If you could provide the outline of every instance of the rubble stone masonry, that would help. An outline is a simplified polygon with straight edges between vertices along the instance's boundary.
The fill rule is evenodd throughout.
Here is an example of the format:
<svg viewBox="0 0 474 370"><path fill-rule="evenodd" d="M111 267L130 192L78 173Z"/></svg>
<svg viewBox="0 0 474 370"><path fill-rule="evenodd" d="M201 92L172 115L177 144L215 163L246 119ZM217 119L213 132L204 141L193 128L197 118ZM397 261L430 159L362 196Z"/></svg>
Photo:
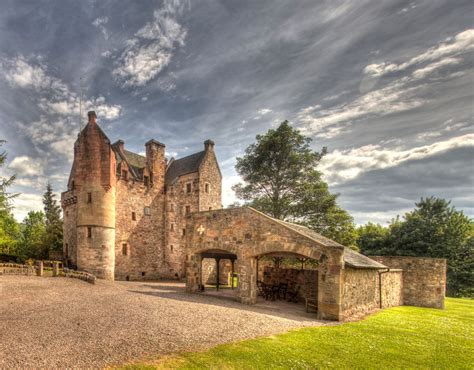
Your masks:
<svg viewBox="0 0 474 370"><path fill-rule="evenodd" d="M444 308L444 304L446 284L446 260L442 259L418 257L384 256L375 256L371 258L391 268L399 269L403 270L403 303L407 305L436 308Z"/></svg>

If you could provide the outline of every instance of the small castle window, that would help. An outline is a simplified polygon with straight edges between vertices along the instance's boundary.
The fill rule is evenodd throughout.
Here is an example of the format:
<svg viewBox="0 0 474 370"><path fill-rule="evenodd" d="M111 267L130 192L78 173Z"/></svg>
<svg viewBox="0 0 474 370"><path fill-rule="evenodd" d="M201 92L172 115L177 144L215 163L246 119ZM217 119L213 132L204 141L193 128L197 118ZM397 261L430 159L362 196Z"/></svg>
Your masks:
<svg viewBox="0 0 474 370"><path fill-rule="evenodd" d="M144 277L146 274L146 272L141 272L141 276Z"/></svg>
<svg viewBox="0 0 474 370"><path fill-rule="evenodd" d="M92 203L92 195L89 191L87 194L87 203Z"/></svg>
<svg viewBox="0 0 474 370"><path fill-rule="evenodd" d="M134 212L132 212L132 220L135 221L136 221L136 213Z"/></svg>
<svg viewBox="0 0 474 370"><path fill-rule="evenodd" d="M127 180L128 176L128 172L126 170L122 170L122 178L125 180Z"/></svg>
<svg viewBox="0 0 474 370"><path fill-rule="evenodd" d="M150 207L144 207L144 213L146 216L150 216L151 214L151 212Z"/></svg>
<svg viewBox="0 0 474 370"><path fill-rule="evenodd" d="M191 206L189 205L187 205L185 209L185 213L187 214L191 213Z"/></svg>
<svg viewBox="0 0 474 370"><path fill-rule="evenodd" d="M91 227L87 227L87 236L88 238L92 238L92 229Z"/></svg>
<svg viewBox="0 0 474 370"><path fill-rule="evenodd" d="M169 210L170 212L174 212L174 205L175 204L171 203L169 205Z"/></svg>
<svg viewBox="0 0 474 370"><path fill-rule="evenodd" d="M212 210L212 207L209 207L209 210Z"/></svg>
<svg viewBox="0 0 474 370"><path fill-rule="evenodd" d="M128 254L128 247L126 243L123 243L122 246L122 254L123 256L127 256Z"/></svg>
<svg viewBox="0 0 474 370"><path fill-rule="evenodd" d="M174 223L171 223L170 226L170 230L173 231L174 231Z"/></svg>
<svg viewBox="0 0 474 370"><path fill-rule="evenodd" d="M149 184L149 180L148 176L144 176L144 185L147 187Z"/></svg>
<svg viewBox="0 0 474 370"><path fill-rule="evenodd" d="M182 230L182 236L185 236L186 234L186 230L184 227Z"/></svg>
<svg viewBox="0 0 474 370"><path fill-rule="evenodd" d="M186 193L188 193L188 194L192 192L192 185L191 183L187 183L186 186Z"/></svg>
<svg viewBox="0 0 474 370"><path fill-rule="evenodd" d="M75 182L73 179L72 184L72 190L74 190L75 186Z"/></svg>
<svg viewBox="0 0 474 370"><path fill-rule="evenodd" d="M174 249L173 245L170 245L170 249L172 253Z"/></svg>
<svg viewBox="0 0 474 370"><path fill-rule="evenodd" d="M205 186L205 193L209 193L209 189L210 187L208 183L206 183Z"/></svg>

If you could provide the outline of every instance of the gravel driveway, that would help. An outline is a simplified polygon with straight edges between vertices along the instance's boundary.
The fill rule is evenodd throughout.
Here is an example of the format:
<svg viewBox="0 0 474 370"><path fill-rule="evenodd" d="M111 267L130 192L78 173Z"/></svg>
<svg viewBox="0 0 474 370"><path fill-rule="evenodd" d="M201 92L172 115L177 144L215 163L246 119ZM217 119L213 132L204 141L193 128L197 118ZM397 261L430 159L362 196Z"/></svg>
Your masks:
<svg viewBox="0 0 474 370"><path fill-rule="evenodd" d="M133 361L150 359L174 352L206 349L221 343L283 332L296 327L322 325L328 324L316 320L259 307L248 306L219 298L185 293L183 284L174 282L110 282L99 280L95 286L75 279L16 276L0 276L0 368L11 367L21 368L32 367L101 367Z"/></svg>

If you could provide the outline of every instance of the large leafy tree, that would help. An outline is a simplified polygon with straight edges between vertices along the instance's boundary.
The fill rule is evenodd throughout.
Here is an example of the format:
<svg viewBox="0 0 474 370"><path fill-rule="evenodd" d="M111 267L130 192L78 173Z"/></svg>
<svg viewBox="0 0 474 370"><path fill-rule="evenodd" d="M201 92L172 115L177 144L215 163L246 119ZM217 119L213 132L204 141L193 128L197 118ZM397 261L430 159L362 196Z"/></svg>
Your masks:
<svg viewBox="0 0 474 370"><path fill-rule="evenodd" d="M47 251L59 251L62 249L63 239L63 229L60 206L55 198L51 184L47 183L46 191L43 196L43 200L45 220L45 234L43 239L44 247L44 251L43 258L48 258Z"/></svg>
<svg viewBox="0 0 474 370"><path fill-rule="evenodd" d="M45 219L44 213L40 211L30 211L23 221L21 226L22 228L21 238L17 254L20 260L25 260L29 258L40 258L49 253L44 243L46 230Z"/></svg>
<svg viewBox="0 0 474 370"><path fill-rule="evenodd" d="M18 225L11 212L12 208L11 199L17 195L15 194L8 193L7 189L13 182L16 176L12 176L8 177L0 177L0 254L13 255L16 253L17 244L20 230ZM7 158L7 153L4 151L0 153L0 168L4 166ZM5 142L4 140L0 140L0 148Z"/></svg>
<svg viewBox="0 0 474 370"><path fill-rule="evenodd" d="M330 193L327 185L322 179L322 174L315 169L326 152L326 147L320 152L313 151L310 146L311 138L305 136L291 126L288 121L283 121L277 129L271 129L264 135L257 135L256 142L247 148L243 157L237 158L236 170L244 181L232 187L237 196L247 204L278 219L301 223L345 245L354 245L355 233L352 218L336 204L337 195Z"/></svg>

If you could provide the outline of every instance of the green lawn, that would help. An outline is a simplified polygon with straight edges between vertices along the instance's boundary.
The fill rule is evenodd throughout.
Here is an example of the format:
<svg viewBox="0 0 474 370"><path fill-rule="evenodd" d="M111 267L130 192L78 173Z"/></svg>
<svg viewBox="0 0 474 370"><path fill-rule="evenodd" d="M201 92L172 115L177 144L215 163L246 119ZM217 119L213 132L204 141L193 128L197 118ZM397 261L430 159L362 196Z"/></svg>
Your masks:
<svg viewBox="0 0 474 370"><path fill-rule="evenodd" d="M172 357L162 359L153 364L140 364L125 367L129 369L162 368L262 368L315 368L319 367L360 368L474 368L474 300L447 298L445 310L430 309L404 306L387 309L369 317L363 321L334 326L319 327L296 330L280 335L218 346L206 352L185 353Z"/></svg>

